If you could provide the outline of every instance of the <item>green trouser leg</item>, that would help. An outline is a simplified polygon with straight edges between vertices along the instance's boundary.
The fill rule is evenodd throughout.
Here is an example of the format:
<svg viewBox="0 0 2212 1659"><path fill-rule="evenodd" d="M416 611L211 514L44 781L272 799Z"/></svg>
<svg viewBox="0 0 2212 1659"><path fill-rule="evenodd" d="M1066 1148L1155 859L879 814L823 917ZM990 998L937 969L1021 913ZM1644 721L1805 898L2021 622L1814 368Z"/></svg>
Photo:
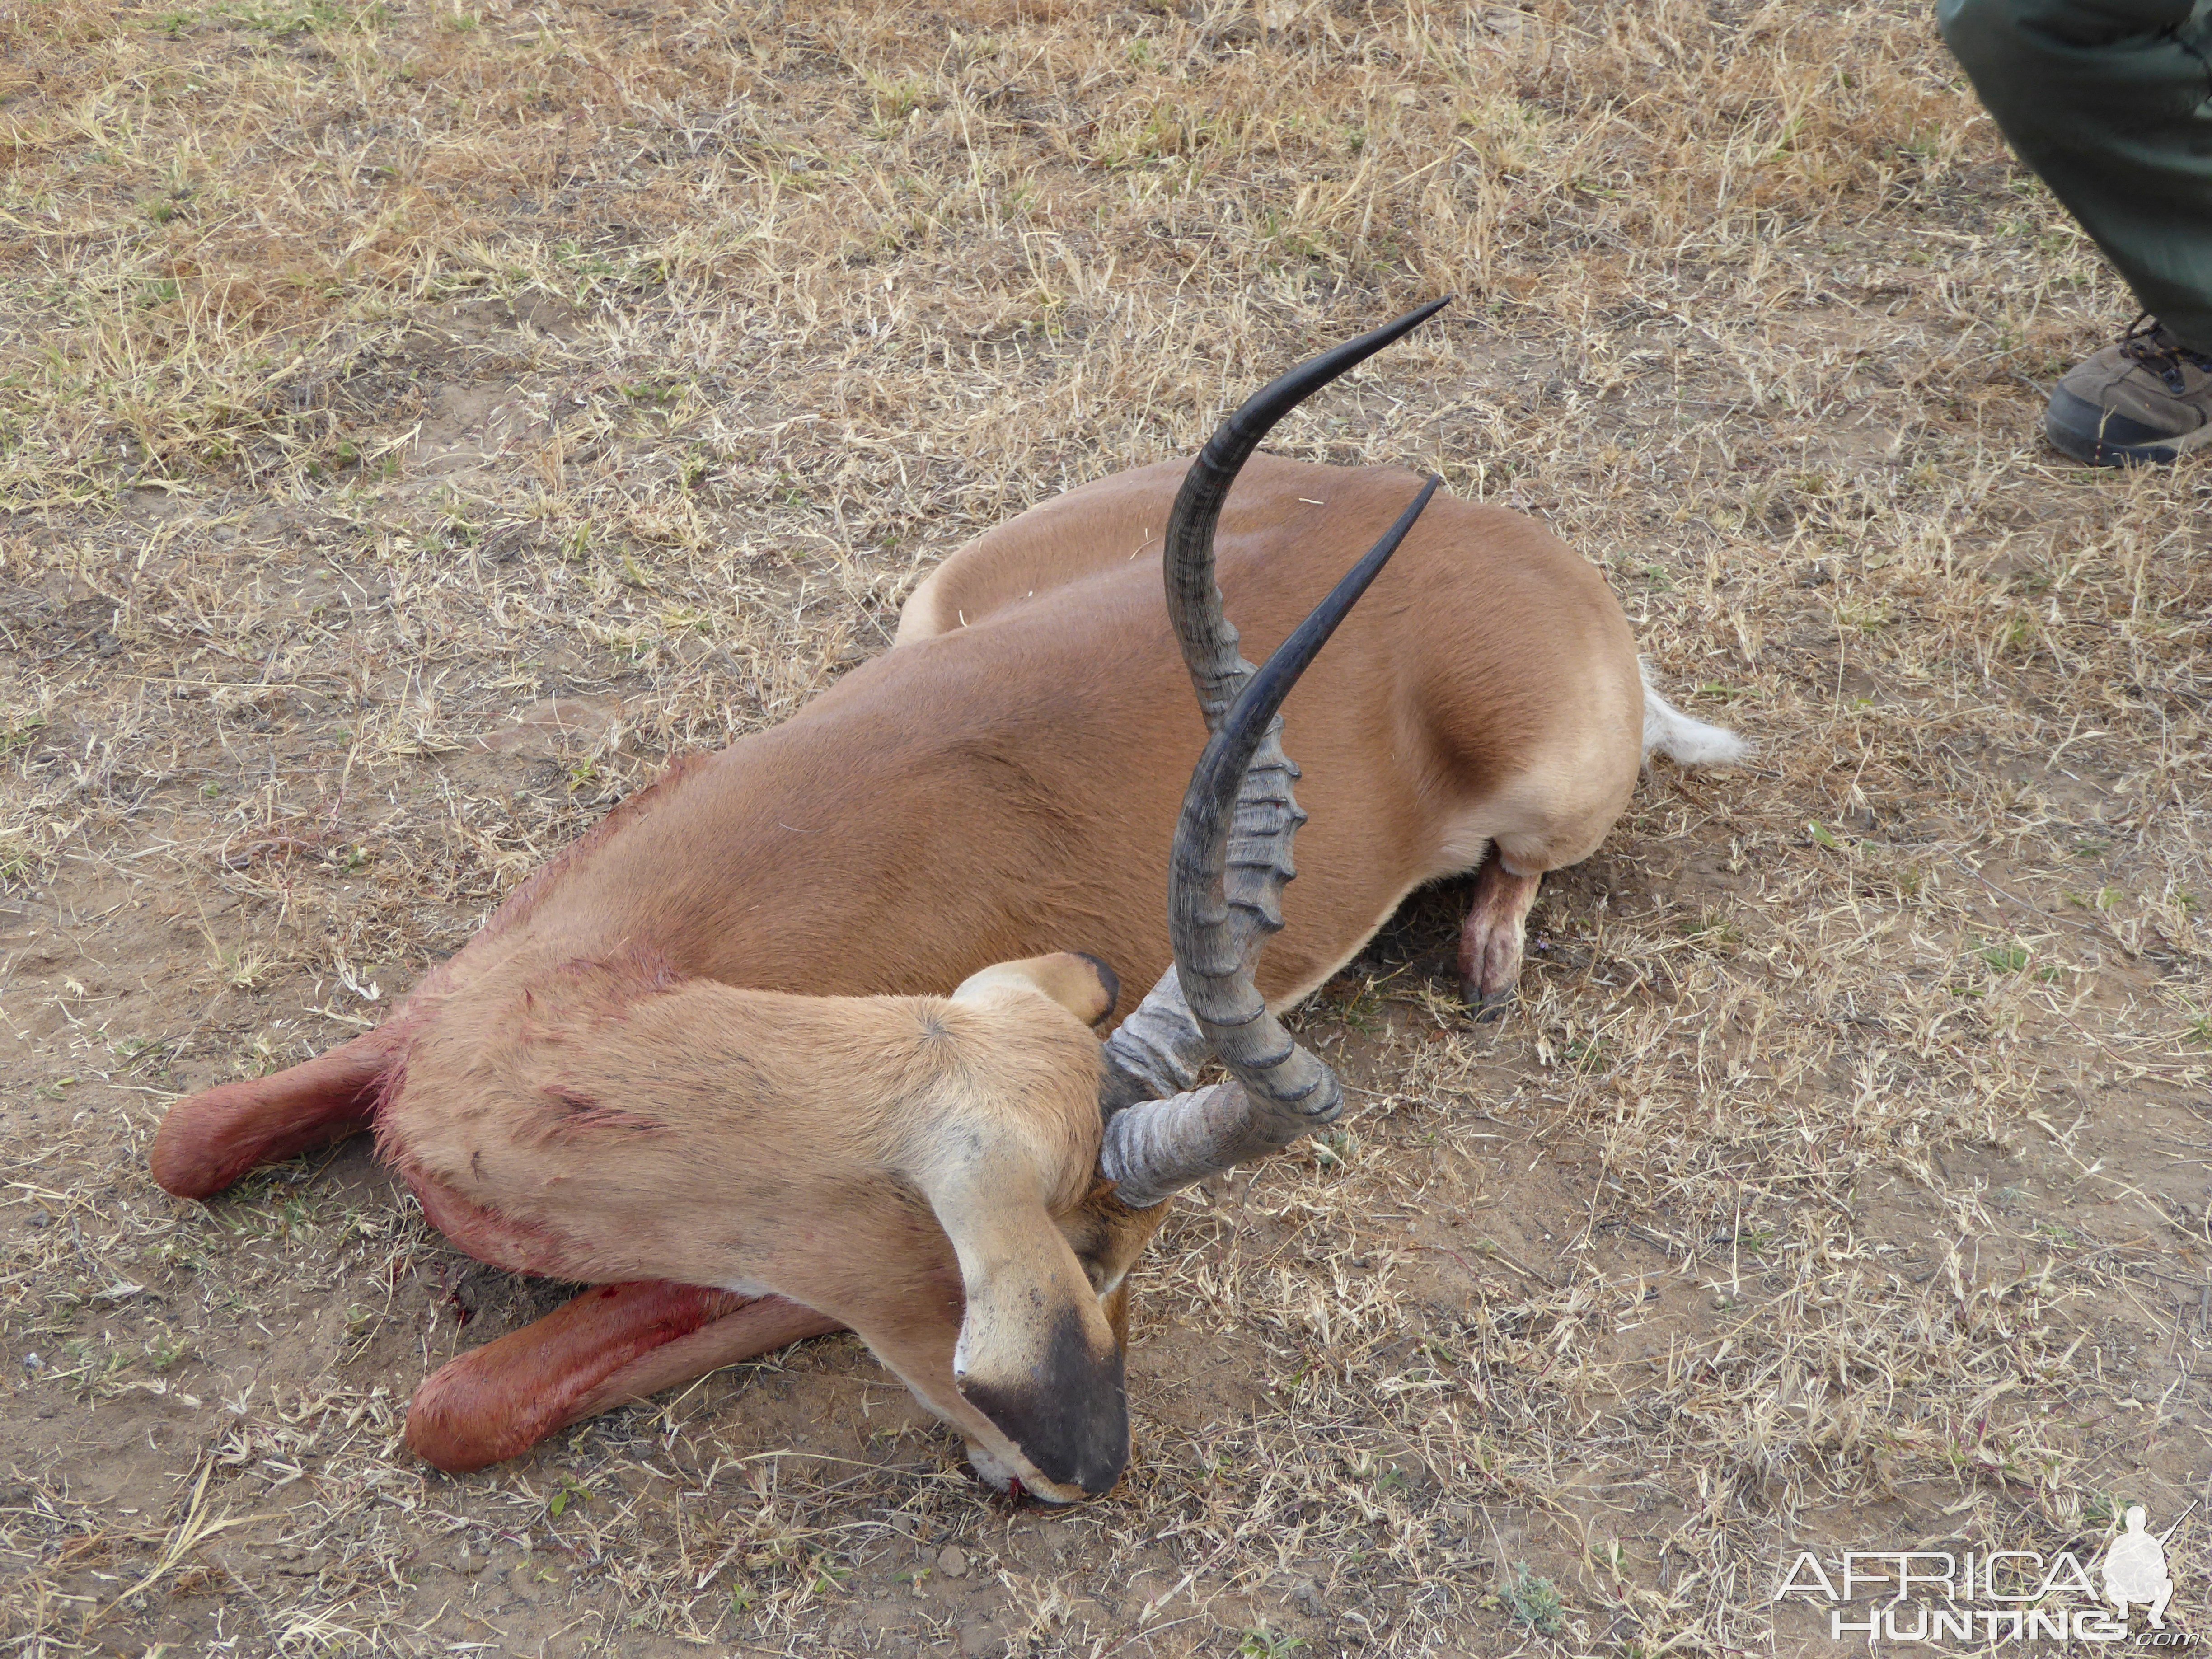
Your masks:
<svg viewBox="0 0 2212 1659"><path fill-rule="evenodd" d="M1939 0L1937 16L1943 36L2017 155L2038 173L2103 250L2147 308L2194 350L2212 351L2212 0Z"/></svg>

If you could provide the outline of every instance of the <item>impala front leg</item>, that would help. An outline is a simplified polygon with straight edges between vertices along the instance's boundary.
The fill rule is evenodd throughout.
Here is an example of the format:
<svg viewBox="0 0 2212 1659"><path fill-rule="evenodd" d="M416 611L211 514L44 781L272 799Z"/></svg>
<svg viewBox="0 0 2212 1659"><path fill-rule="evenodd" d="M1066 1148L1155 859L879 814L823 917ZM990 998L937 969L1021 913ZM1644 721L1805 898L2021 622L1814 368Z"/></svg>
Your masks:
<svg viewBox="0 0 2212 1659"><path fill-rule="evenodd" d="M1515 995L1522 967L1526 918L1539 890L1542 872L1522 874L1509 868L1494 843L1477 875L1474 897L1462 933L1458 960L1463 997L1480 1021L1501 1019Z"/></svg>
<svg viewBox="0 0 2212 1659"><path fill-rule="evenodd" d="M467 1473L520 1455L563 1427L801 1340L843 1329L840 1322L778 1297L749 1297L720 1291L657 1280L592 1287L531 1325L453 1359L422 1383L410 1407L405 1432L410 1447L427 1462L450 1473Z"/></svg>
<svg viewBox="0 0 2212 1659"><path fill-rule="evenodd" d="M192 1096L172 1107L157 1133L149 1158L151 1172L161 1187L176 1196L204 1200L221 1192L255 1169L330 1145L370 1127L382 1091L404 1042L390 1025L365 1034L318 1058L264 1077L228 1083Z"/></svg>

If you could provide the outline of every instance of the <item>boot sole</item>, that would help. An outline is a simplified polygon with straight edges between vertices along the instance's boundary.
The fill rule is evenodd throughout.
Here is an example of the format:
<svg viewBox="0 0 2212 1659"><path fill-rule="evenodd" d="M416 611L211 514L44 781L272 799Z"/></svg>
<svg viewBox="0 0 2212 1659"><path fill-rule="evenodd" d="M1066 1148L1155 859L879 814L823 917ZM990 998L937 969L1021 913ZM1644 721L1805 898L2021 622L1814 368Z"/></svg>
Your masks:
<svg viewBox="0 0 2212 1659"><path fill-rule="evenodd" d="M2045 412L2045 433L2053 446L2070 457L2088 465L2106 467L2172 464L2185 454L2212 443L2212 423L2180 434L2158 434L2124 416L2115 415L2062 387L2053 392Z"/></svg>

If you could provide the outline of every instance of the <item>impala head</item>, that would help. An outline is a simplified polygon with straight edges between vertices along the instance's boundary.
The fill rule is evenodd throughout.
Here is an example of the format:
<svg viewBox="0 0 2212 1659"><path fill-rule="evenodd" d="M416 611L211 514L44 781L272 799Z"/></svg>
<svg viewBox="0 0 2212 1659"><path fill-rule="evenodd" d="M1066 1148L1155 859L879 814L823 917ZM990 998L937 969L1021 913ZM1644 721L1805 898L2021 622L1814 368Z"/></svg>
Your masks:
<svg viewBox="0 0 2212 1659"><path fill-rule="evenodd" d="M1212 735L1188 787L1171 855L1170 912L1176 964L1105 1044L1095 1074L1097 1109L1085 1145L1044 1144L1028 1115L1009 1115L1000 1134L963 1139L925 1188L957 1253L966 1299L953 1375L959 1394L994 1432L969 1432L971 1462L987 1481L1063 1502L1111 1489L1127 1461L1127 1432L1121 1352L1127 1335L1127 1275L1179 1188L1280 1150L1341 1113L1341 1090L1333 1072L1290 1038L1256 990L1253 973L1266 937L1281 927L1281 889L1292 876L1291 842L1301 821L1277 713L1292 685L1408 532L1437 485L1432 478L1386 534L1261 670L1243 660L1213 577L1213 530L1237 473L1271 428L1306 397L1435 313L1442 300L1303 365L1265 388L1221 425L1190 470L1164 535L1169 611ZM953 1000L1051 1002L1082 1021L1103 1020L1114 1000L1112 983L1089 958L1058 957L988 969L963 985ZM1197 1088L1197 1071L1217 1059L1229 1080Z"/></svg>

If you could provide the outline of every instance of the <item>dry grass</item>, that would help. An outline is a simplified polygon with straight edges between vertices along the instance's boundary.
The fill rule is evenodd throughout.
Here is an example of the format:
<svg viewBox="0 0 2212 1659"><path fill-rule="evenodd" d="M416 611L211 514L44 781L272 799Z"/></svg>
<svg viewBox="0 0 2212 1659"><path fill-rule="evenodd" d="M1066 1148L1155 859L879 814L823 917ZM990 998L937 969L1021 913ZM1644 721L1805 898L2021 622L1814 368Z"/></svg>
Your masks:
<svg viewBox="0 0 2212 1659"><path fill-rule="evenodd" d="M2130 1496L2165 1524L2212 1476L2207 1149L2207 473L2090 477L2037 447L2039 387L2125 322L2130 302L1964 95L1919 0L1800 5L1058 4L785 6L232 0L168 7L0 5L0 966L8 1161L0 1571L10 1652L410 1652L1720 1653L1764 1646L1775 1569L1796 1543L2094 1545ZM175 1091L304 1056L367 1023L526 871L675 752L771 724L883 642L898 597L960 538L1069 483L1193 446L1222 404L1314 346L1447 289L1462 306L1286 431L1291 452L1407 462L1547 518L1606 568L1669 681L1764 743L1750 775L1652 777L1601 857L1547 890L1521 1013L1477 1030L1454 1007L1444 955L1460 894L1425 896L1304 1018L1364 1091L1339 1135L1185 1205L1147 1269L1134 1368L1140 1449L1121 1494L1069 1516L1012 1511L964 1482L948 1444L845 1339L583 1428L522 1464L460 1481L428 1475L396 1448L399 1407L426 1367L541 1304L445 1249L358 1152L262 1177L207 1210L167 1201L143 1173L148 1134ZM2212 1559L2202 1509L2175 1538L2181 1622L2203 1631Z"/></svg>

